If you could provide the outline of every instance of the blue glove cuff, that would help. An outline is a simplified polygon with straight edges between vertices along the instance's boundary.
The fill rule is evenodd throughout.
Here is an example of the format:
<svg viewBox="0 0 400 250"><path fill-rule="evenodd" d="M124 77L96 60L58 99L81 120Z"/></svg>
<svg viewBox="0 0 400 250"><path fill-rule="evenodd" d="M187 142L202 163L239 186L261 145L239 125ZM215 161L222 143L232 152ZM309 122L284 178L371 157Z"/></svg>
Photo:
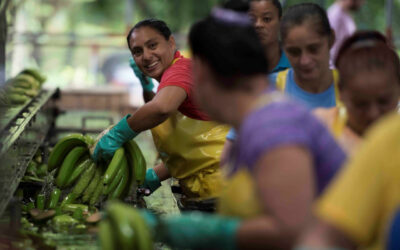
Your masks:
<svg viewBox="0 0 400 250"><path fill-rule="evenodd" d="M144 186L149 189L153 192L161 186L161 183L159 178L155 172L154 169L148 169L146 172L145 181Z"/></svg>
<svg viewBox="0 0 400 250"><path fill-rule="evenodd" d="M139 211L142 217L146 222L150 228L155 228L157 225L159 221L158 222L157 216L147 210L141 209Z"/></svg>
<svg viewBox="0 0 400 250"><path fill-rule="evenodd" d="M218 215L213 215L196 212L192 212L190 213L184 213L180 215L161 218L159 225L157 229L159 240L168 244L173 247L189 249L195 248L200 249L221 249L232 250L237 249L237 232L240 225L240 220L236 218L226 217Z"/></svg>
<svg viewBox="0 0 400 250"><path fill-rule="evenodd" d="M118 132L126 139L131 140L136 137L139 133L136 132L131 129L127 121L127 119L132 115L128 114L122 119L120 121L113 129L118 129Z"/></svg>

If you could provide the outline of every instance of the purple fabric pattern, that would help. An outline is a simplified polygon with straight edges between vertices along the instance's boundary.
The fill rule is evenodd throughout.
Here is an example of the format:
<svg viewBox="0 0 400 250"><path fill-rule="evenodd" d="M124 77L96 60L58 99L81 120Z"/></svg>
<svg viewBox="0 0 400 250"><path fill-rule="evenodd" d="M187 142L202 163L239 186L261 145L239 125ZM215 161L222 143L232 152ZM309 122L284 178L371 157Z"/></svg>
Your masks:
<svg viewBox="0 0 400 250"><path fill-rule="evenodd" d="M246 166L252 173L255 164L259 160L261 156L267 154L270 150L283 145L300 145L308 148L313 157L318 194L321 193L345 161L346 156L342 149L338 146L334 139L327 130L307 109L297 102L290 100L284 100L271 103L252 112L243 123L239 133L238 139L233 148L231 153L233 164L233 172L237 171L239 167Z"/></svg>

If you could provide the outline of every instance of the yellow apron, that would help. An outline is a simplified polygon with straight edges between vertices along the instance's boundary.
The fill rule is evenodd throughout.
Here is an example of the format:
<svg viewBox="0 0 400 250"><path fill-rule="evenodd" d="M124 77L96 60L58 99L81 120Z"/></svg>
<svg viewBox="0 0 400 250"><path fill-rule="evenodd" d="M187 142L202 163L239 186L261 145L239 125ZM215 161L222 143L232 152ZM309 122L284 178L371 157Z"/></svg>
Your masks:
<svg viewBox="0 0 400 250"><path fill-rule="evenodd" d="M281 91L284 92L285 92L285 90L287 82L287 77L289 70L290 69L285 69L287 70L282 71L277 74L276 83L276 88ZM339 89L338 86L339 78L339 74L337 70L335 69L332 70L334 80L335 96L336 102L336 106L342 105L342 103L340 99Z"/></svg>
<svg viewBox="0 0 400 250"><path fill-rule="evenodd" d="M164 122L151 130L155 145L163 162L168 169L171 176L178 180L184 194L189 199L206 199L218 197L224 185L224 179L220 170L220 157L226 138L229 127L215 122L192 119L177 111ZM180 59L181 58L175 58L171 65Z"/></svg>
<svg viewBox="0 0 400 250"><path fill-rule="evenodd" d="M227 181L227 185L224 189L218 202L217 210L219 214L226 216L236 217L244 219L248 219L256 217L263 213L262 207L261 207L259 195L256 190L254 179L246 168L241 168Z"/></svg>
<svg viewBox="0 0 400 250"><path fill-rule="evenodd" d="M211 121L206 121L191 119L178 111L172 115L163 123L151 130L154 142L162 160L168 169L171 176L179 180L180 185L187 198L211 198L219 196L220 192L224 186L223 177L220 171L220 156L225 142L225 138L229 128L228 126L219 124Z"/></svg>

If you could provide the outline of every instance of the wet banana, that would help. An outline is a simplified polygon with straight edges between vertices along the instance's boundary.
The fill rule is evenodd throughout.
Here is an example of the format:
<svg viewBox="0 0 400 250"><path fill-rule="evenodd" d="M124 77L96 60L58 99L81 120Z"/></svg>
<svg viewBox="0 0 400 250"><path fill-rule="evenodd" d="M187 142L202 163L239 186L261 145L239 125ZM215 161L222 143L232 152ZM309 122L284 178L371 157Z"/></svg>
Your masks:
<svg viewBox="0 0 400 250"><path fill-rule="evenodd" d="M84 146L80 146L72 149L68 154L64 160L60 168L55 182L58 187L60 188L64 188L68 180L71 176L75 166L81 157L83 157L88 152L88 148Z"/></svg>
<svg viewBox="0 0 400 250"><path fill-rule="evenodd" d="M54 168L59 167L68 153L74 148L78 146L87 146L84 136L80 134L72 134L65 137L58 141L58 142L54 147L49 156L48 163L48 167L49 171L53 170Z"/></svg>

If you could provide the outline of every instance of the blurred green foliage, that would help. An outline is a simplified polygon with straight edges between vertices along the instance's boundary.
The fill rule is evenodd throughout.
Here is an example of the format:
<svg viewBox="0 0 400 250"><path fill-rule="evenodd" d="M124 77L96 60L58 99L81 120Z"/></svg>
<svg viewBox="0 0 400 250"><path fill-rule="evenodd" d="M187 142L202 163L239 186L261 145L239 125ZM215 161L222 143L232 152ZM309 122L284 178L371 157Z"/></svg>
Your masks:
<svg viewBox="0 0 400 250"><path fill-rule="evenodd" d="M385 4L386 0L365 0L362 8L356 13L354 13L354 18L358 26L358 29L372 29L384 32L386 27L386 21ZM392 8L393 15L393 19L392 23L393 27L393 33L394 37L400 39L400 15L396 15L400 12L400 1L393 1L393 10ZM307 0L309 1L301 0L286 0L284 9L291 5L303 2L312 2L320 4L324 4L326 9L336 0Z"/></svg>
<svg viewBox="0 0 400 250"><path fill-rule="evenodd" d="M124 54L129 58L129 52L126 48L125 34L135 23L145 18L154 17L165 21L176 35L178 45L181 50L185 48L185 37L191 25L197 20L207 15L213 6L227 0L11 0L9 5L7 14L9 35L7 47L6 66L7 75L11 76L24 67L43 68L52 85L63 87L72 86L84 86L88 87L101 84L107 84L103 75L98 70L108 58L118 53ZM359 29L374 29L384 32L386 23L385 6L385 0L368 0L363 7L355 16ZM394 1L393 12L393 35L400 43L400 14L400 1ZM327 9L335 0L280 0L285 3L284 10L291 5L302 2L311 2L322 4ZM22 43L26 46L16 46ZM400 47L399 42L396 48Z"/></svg>
<svg viewBox="0 0 400 250"><path fill-rule="evenodd" d="M187 30L194 21L207 15L212 7L218 3L218 0L204 0L200 1L196 0L151 0L153 1L139 0L131 1L131 5L127 5L127 0L98 0L90 2L82 3L81 8L77 8L79 16L83 16L85 20L89 22L107 26L108 27L121 28L121 24L124 20L124 16L127 6L133 6L133 15L134 19L130 20L132 24L140 20L146 18L157 18L166 21L173 32L178 32Z"/></svg>

